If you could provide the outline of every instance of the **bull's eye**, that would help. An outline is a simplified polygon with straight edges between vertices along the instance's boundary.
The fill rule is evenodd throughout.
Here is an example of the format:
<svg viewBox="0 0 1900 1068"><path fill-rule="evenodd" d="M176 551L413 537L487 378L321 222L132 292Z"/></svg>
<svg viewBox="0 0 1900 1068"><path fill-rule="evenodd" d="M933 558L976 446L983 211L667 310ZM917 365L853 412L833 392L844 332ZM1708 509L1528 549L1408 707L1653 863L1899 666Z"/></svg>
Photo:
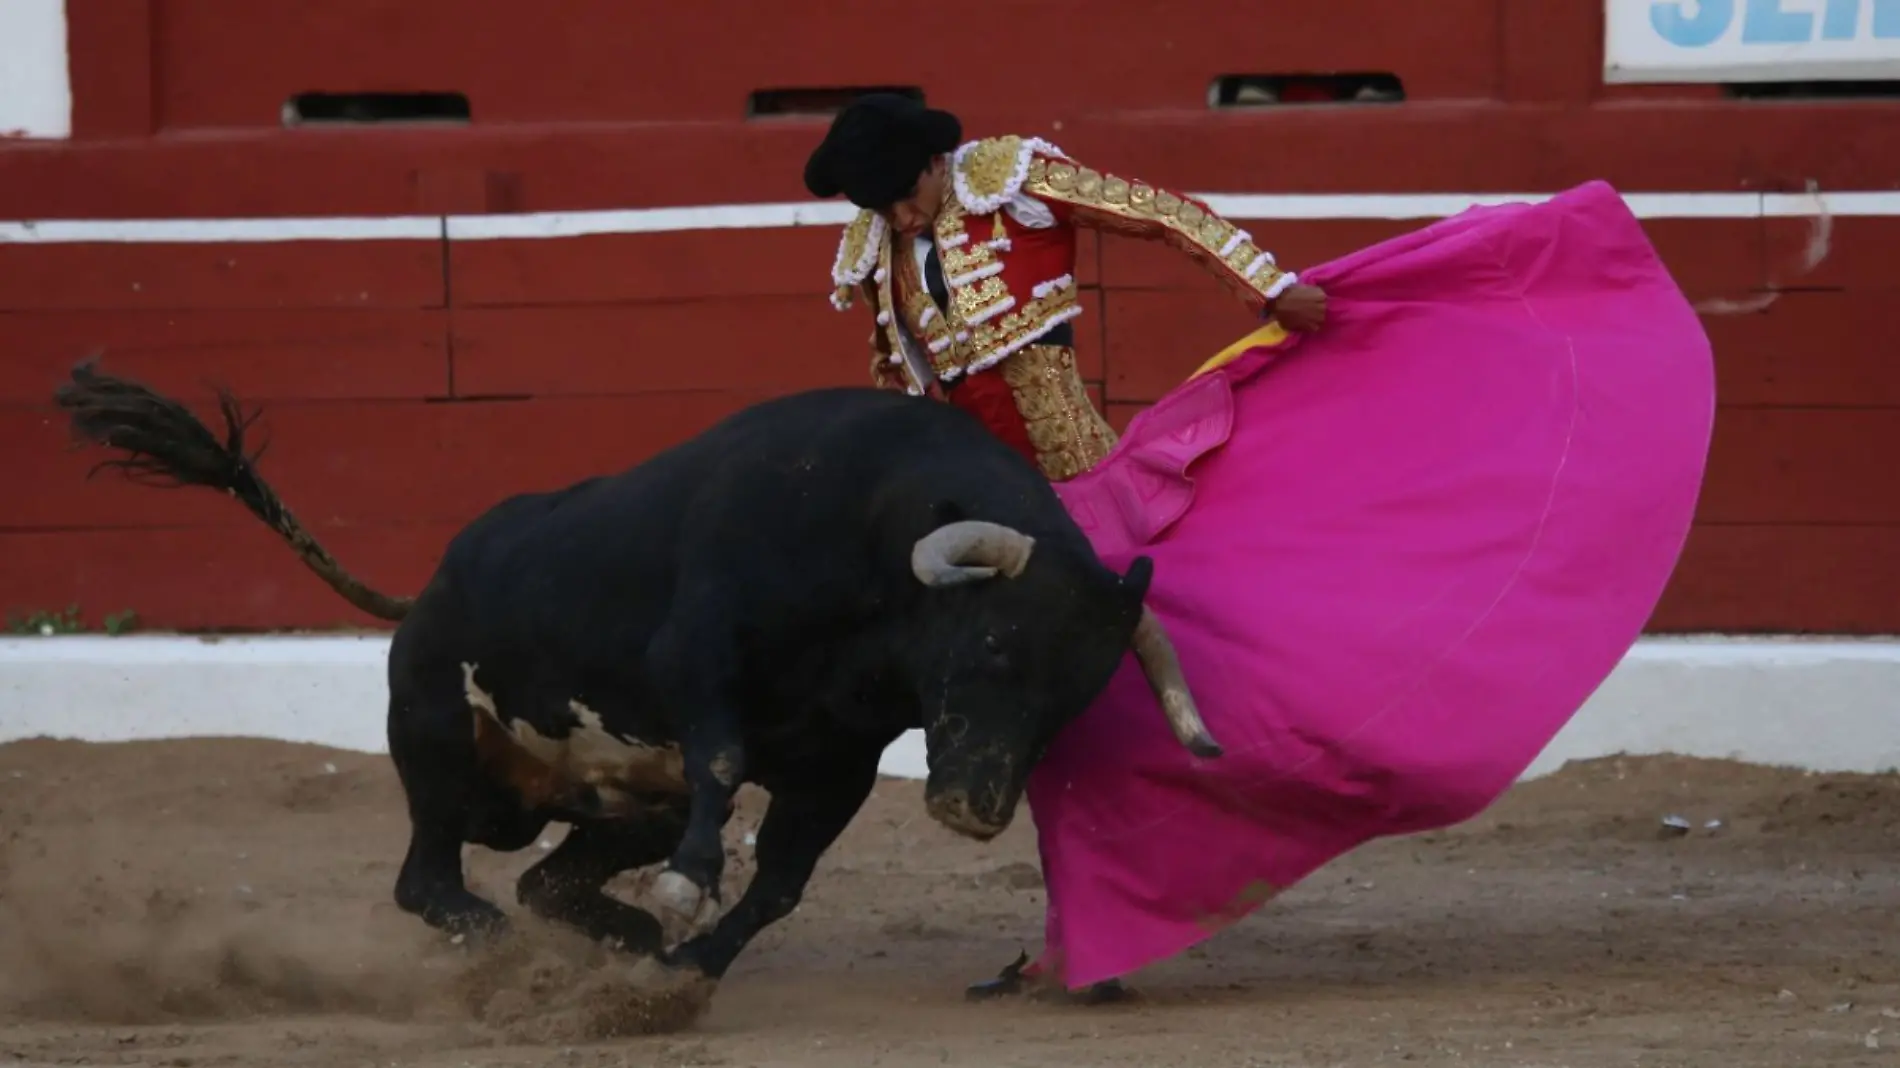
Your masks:
<svg viewBox="0 0 1900 1068"><path fill-rule="evenodd" d="M993 634L986 634L983 640L984 648L989 655L1000 657L1004 655L1004 649L1000 640Z"/></svg>

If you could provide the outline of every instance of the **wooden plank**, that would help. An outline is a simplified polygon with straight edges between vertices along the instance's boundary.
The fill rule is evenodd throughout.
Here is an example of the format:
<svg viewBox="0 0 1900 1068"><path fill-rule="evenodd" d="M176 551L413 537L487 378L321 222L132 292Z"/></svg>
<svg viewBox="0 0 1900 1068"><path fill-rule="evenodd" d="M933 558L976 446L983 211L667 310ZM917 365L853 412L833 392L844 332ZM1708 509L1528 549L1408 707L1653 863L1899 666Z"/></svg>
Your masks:
<svg viewBox="0 0 1900 1068"><path fill-rule="evenodd" d="M1758 220L1655 219L1642 221L1643 229L1674 280L1692 302L1716 298L1747 298L1765 283L1766 240L1764 224Z"/></svg>
<svg viewBox="0 0 1900 1068"><path fill-rule="evenodd" d="M456 240L450 246L451 300L457 308L696 300L725 297L798 297L829 309L830 275L842 228L825 226L771 230L702 230L638 234L595 235L554 240L536 239ZM1098 253L1094 234L1078 234L1076 277L1082 286L1096 285Z"/></svg>
<svg viewBox="0 0 1900 1068"><path fill-rule="evenodd" d="M1106 299L1102 289L1086 286L1079 291L1078 300L1084 309L1081 315L1073 320L1078 368L1081 377L1092 382L1104 381L1106 373Z"/></svg>
<svg viewBox="0 0 1900 1068"><path fill-rule="evenodd" d="M1824 409L1724 408L1718 412L1698 517L1701 522L1738 524L1822 523L1833 524L1900 524L1900 495L1877 488L1895 485L1894 462L1900 455L1900 408Z"/></svg>
<svg viewBox="0 0 1900 1068"><path fill-rule="evenodd" d="M1077 229L1077 255L1075 273L1078 286L1085 288L1098 287L1102 284L1103 276L1102 262L1105 239L1092 230Z"/></svg>
<svg viewBox="0 0 1900 1068"><path fill-rule="evenodd" d="M1507 3L1500 5L1500 28L1501 98L1516 103L1581 103L1589 100L1602 80L1601 66L1595 48L1578 47L1582 41L1600 42L1605 21L1599 4L1561 4L1515 5Z"/></svg>
<svg viewBox="0 0 1900 1068"><path fill-rule="evenodd" d="M1238 224L1249 231L1260 246L1273 254L1280 267L1299 272L1426 225L1424 221L1378 220L1242 220ZM1103 286L1117 291L1130 289L1201 290L1220 287L1214 276L1183 253L1157 241L1145 241L1123 236L1102 237Z"/></svg>
<svg viewBox="0 0 1900 1068"><path fill-rule="evenodd" d="M762 6L745 0L713 0L669 11L663 32L654 32L651 10L607 0L548 0L527 20L509 5L447 0L330 0L319 8L283 0L254 0L234 10L223 0L169 0L157 32L160 97L168 125L179 128L269 126L287 97L314 85L462 91L470 97L479 123L742 121L748 93L765 88L919 84L969 117L1023 107L1023 95L976 58L998 56L998 26L989 19L949 19L929 7L897 7L868 0ZM1496 96L1499 0L1437 0L1431 18L1395 17L1387 0L1340 0L1280 19L1217 0L1189 0L1112 17L1086 0L1051 0L1008 9L1008 39L1064 43L1064 76L1039 83L1032 100L1042 114L1056 116L1132 108L1204 108L1209 80L1221 73L1294 73L1326 69L1398 71L1414 99L1470 99Z"/></svg>
<svg viewBox="0 0 1900 1068"><path fill-rule="evenodd" d="M286 310L193 311L23 312L0 316L10 350L0 358L0 403L44 407L77 361L99 352L103 371L137 380L161 392L195 403L212 398L215 385L230 386L244 401L414 399L448 394L447 313L439 310Z"/></svg>
<svg viewBox="0 0 1900 1068"><path fill-rule="evenodd" d="M1173 291L1111 290L1105 291L1106 387L1111 402L1153 402L1178 384L1210 358L1260 325L1259 320L1225 291L1210 283L1192 292Z"/></svg>
<svg viewBox="0 0 1900 1068"><path fill-rule="evenodd" d="M153 32L155 0L65 0L68 31L67 54L70 70L73 134L77 138L144 138L155 130L158 117L154 107Z"/></svg>
<svg viewBox="0 0 1900 1068"><path fill-rule="evenodd" d="M871 316L860 307L841 314L821 297L804 294L792 297L729 297L683 303L653 303L458 310L454 316L455 383L458 395L572 396L703 390L746 390L777 392L831 385L869 385Z"/></svg>
<svg viewBox="0 0 1900 1068"><path fill-rule="evenodd" d="M1893 250L1900 246L1900 218L1868 217L1835 217L1826 221L1816 218L1773 218L1766 220L1768 248L1768 284L1786 288L1848 288L1893 291L1900 288L1900 259Z"/></svg>
<svg viewBox="0 0 1900 1068"><path fill-rule="evenodd" d="M840 235L840 227L811 227L798 229L702 231L591 236L554 240L460 240L450 244L451 301L457 308L692 300L723 297L799 297L829 312L830 272Z"/></svg>
<svg viewBox="0 0 1900 1068"><path fill-rule="evenodd" d="M1032 118L1025 132L1042 133L1079 161L1100 169L1186 192L1291 193L1470 191L1522 192L1561 187L1601 175L1602 161L1568 175L1551 174L1542 164L1539 130L1549 119L1538 111L1474 99L1463 102L1446 101L1429 107L1347 106L1271 108L1223 112L1182 109L1092 113L1063 119L1060 131L1048 132L1043 120ZM1400 160L1400 166L1367 165L1373 160ZM1708 178L1691 188L1708 188Z"/></svg>
<svg viewBox="0 0 1900 1068"><path fill-rule="evenodd" d="M1692 301L1720 297L1747 300L1766 283L1764 225L1758 220L1694 220L1644 220L1643 228L1676 282ZM1341 220L1288 220L1242 224L1275 255L1277 262L1295 271L1304 271L1428 225L1427 221ZM1162 244L1112 236L1103 240L1103 285L1114 293L1129 289L1199 291L1218 287L1213 277L1186 256Z"/></svg>
<svg viewBox="0 0 1900 1068"><path fill-rule="evenodd" d="M275 536L256 523L230 529L181 528L0 534L0 547L11 559L34 560L32 568L0 569L0 615L62 608L75 602L95 625L104 614L133 608L150 628L254 630L374 625L317 580ZM1692 532L1681 563L1647 629L1648 633L1795 632L1874 635L1900 631L1900 526L1699 526ZM348 567L376 587L397 595L418 590L456 528L448 524L397 524L322 529L323 543Z"/></svg>
<svg viewBox="0 0 1900 1068"><path fill-rule="evenodd" d="M1821 190L1891 188L1900 151L1900 129L1887 105L1862 101L1804 101L1789 107L1743 100L1651 100L1634 106L1607 101L1592 107L1554 109L1538 117L1536 155L1545 179L1569 183L1577 174L1599 177L1628 190L1711 189L1802 191L1811 180Z"/></svg>
<svg viewBox="0 0 1900 1068"><path fill-rule="evenodd" d="M951 96L972 136L1006 132L1044 135L1090 164L1188 191L1243 193L1549 192L1601 177L1628 191L1802 190L1810 179L1822 190L1887 188L1900 158L1900 127L1883 107L1818 104L1765 108L1745 102L1666 102L1570 109L1477 102L1426 107L1320 107L1217 114L1197 103L1184 110L1135 109L1074 115L1050 110L1034 95L1015 93L1010 103L976 112ZM442 207L441 174L479 192L486 211L543 211L810 200L800 180L805 158L824 133L822 119L748 122L736 116L723 121L494 124L452 131L378 131L374 136L262 128L207 137L82 141L0 152L0 200L12 218L120 218L419 213ZM1403 166L1369 166L1367 160L1402 160Z"/></svg>
<svg viewBox="0 0 1900 1068"><path fill-rule="evenodd" d="M85 621L97 630L106 615L130 609L138 614L137 626L146 629L263 631L294 628L391 627L351 607L315 576L273 532L256 522L222 529L179 528L0 533L0 549L35 566L0 569L0 618L78 605ZM439 523L356 526L320 530L319 539L345 567L375 588L392 595L412 595L424 585L456 527Z"/></svg>
<svg viewBox="0 0 1900 1068"><path fill-rule="evenodd" d="M557 487L582 477L621 469L689 436L765 393L691 392L483 403L356 402L280 404L266 409L252 440L272 442L261 471L295 513L312 525L466 520L511 493ZM219 495L191 490L169 492L128 483L109 470L87 481L87 469L113 454L94 448L70 451L65 421L52 411L0 410L0 455L19 458L0 485L11 505L0 514L0 529L58 529L153 526L232 526L255 522L239 505Z"/></svg>
<svg viewBox="0 0 1900 1068"><path fill-rule="evenodd" d="M1893 342L1900 337L1900 304L1892 291L1856 289L1832 292L1781 292L1760 312L1741 314L1705 314L1702 320L1715 349L1718 375L1718 396L1726 406L1900 407L1900 360L1894 359Z"/></svg>
<svg viewBox="0 0 1900 1068"><path fill-rule="evenodd" d="M164 310L288 308L442 308L445 290L440 242L422 240L371 240L367 241L300 241L276 243L178 243L0 244L0 311L160 309Z"/></svg>
<svg viewBox="0 0 1900 1068"><path fill-rule="evenodd" d="M871 316L859 306L840 313L824 301L803 296L727 298L679 303L653 303L458 310L454 315L455 388L457 395L472 397L503 395L562 396L621 394L684 390L733 390L778 392L838 385L869 385ZM1101 380L1104 346L1099 315L1086 314L1076 322L1078 361L1084 378ZM1091 314L1100 300L1096 290L1084 290L1082 300Z"/></svg>
<svg viewBox="0 0 1900 1068"><path fill-rule="evenodd" d="M1858 635L1900 634L1900 525L1722 525L1700 524L1692 530L1681 561L1647 629L1653 633L1718 632L1795 632Z"/></svg>

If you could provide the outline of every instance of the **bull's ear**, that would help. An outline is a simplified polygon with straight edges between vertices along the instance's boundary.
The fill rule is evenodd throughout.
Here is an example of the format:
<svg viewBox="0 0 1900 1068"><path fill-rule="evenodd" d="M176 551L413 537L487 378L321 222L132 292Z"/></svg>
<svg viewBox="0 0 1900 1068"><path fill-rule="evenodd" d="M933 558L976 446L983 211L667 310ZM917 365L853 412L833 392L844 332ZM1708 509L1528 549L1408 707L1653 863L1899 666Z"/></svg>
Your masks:
<svg viewBox="0 0 1900 1068"><path fill-rule="evenodd" d="M1135 557L1120 578L1120 588L1138 603L1142 602L1145 598L1153 576L1153 560L1143 554Z"/></svg>

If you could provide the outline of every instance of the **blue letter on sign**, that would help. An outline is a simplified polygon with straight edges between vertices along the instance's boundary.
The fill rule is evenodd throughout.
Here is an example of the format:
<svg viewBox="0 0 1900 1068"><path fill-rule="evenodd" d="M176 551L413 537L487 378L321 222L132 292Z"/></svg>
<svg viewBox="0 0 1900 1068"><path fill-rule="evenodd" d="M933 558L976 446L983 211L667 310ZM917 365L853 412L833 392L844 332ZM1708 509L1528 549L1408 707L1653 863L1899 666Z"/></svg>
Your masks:
<svg viewBox="0 0 1900 1068"><path fill-rule="evenodd" d="M1658 34L1670 43L1679 47L1698 48L1713 44L1726 32L1734 17L1734 0L1702 0L1696 6L1698 11L1693 17L1683 13L1687 4L1681 0L1651 3L1650 18L1652 26Z"/></svg>
<svg viewBox="0 0 1900 1068"><path fill-rule="evenodd" d="M1823 14L1822 38L1828 40L1852 40L1856 32L1861 0L1827 0Z"/></svg>
<svg viewBox="0 0 1900 1068"><path fill-rule="evenodd" d="M1891 39L1900 38L1900 0L1874 0L1873 21L1873 36L1877 39Z"/></svg>
<svg viewBox="0 0 1900 1068"><path fill-rule="evenodd" d="M1767 43L1789 44L1809 42L1812 38L1813 15L1803 12L1786 12L1781 9L1781 0L1748 0L1741 41L1746 44Z"/></svg>
<svg viewBox="0 0 1900 1068"><path fill-rule="evenodd" d="M1861 0L1827 0L1823 14L1822 37L1827 40L1854 40L1859 28L1859 18L1862 6ZM1872 36L1876 39L1889 39L1900 37L1900 0L1873 0Z"/></svg>

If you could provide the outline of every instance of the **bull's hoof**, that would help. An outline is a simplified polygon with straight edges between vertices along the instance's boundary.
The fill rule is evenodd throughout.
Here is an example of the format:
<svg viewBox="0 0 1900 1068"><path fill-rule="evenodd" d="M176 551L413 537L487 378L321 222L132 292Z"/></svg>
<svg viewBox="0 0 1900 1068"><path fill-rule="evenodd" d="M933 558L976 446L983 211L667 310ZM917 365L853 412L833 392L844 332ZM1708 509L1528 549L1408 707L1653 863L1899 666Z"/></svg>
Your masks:
<svg viewBox="0 0 1900 1068"><path fill-rule="evenodd" d="M719 902L716 894L709 893L683 874L669 869L661 873L655 880L652 887L655 909L665 929L675 932L677 937L689 937L704 931L719 913Z"/></svg>
<svg viewBox="0 0 1900 1068"><path fill-rule="evenodd" d="M602 925L604 929L596 932L598 942L605 948L613 952L638 957L655 957L663 951L665 943L665 931L660 921L643 910L630 908L627 913L618 915Z"/></svg>
<svg viewBox="0 0 1900 1068"><path fill-rule="evenodd" d="M492 949L511 940L515 934L515 926L505 913L496 908L492 913L486 912L459 918L442 929L441 933L448 944L464 951Z"/></svg>

